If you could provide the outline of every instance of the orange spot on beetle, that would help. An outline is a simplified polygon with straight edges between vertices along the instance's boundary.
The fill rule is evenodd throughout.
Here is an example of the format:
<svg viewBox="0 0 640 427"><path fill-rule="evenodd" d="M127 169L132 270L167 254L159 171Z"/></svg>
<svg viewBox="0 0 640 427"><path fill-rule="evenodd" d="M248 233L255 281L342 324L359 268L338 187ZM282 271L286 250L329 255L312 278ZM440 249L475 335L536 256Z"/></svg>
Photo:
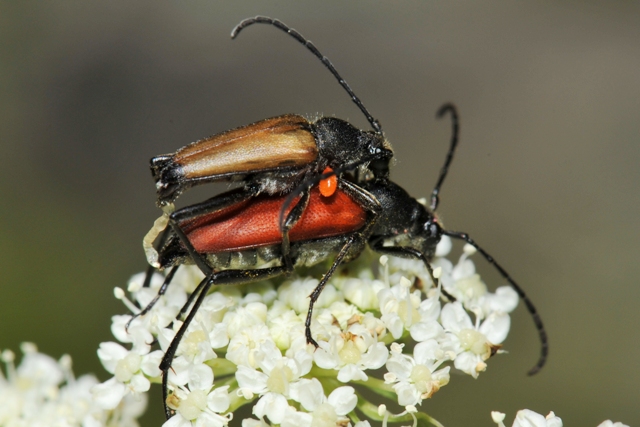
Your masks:
<svg viewBox="0 0 640 427"><path fill-rule="evenodd" d="M325 197L329 197L333 195L337 189L338 180L336 174L321 180L319 184L319 189L321 194ZM331 173L333 171L330 167L326 167L322 174Z"/></svg>

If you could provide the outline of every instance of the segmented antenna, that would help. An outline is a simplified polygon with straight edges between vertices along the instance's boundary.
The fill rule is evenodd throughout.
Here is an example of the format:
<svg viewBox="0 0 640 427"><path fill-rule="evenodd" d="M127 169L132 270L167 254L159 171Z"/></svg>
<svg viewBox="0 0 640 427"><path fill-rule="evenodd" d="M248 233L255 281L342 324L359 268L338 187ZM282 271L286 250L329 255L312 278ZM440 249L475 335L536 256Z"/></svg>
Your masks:
<svg viewBox="0 0 640 427"><path fill-rule="evenodd" d="M258 16L243 20L231 31L231 38L235 39L240 32L245 28L251 25L258 23L268 24L280 29L295 39L302 44L317 57L334 76L350 96L353 101L363 113L376 133L380 134L384 133L378 120L374 118L369 112L344 79L339 74L329 59L320 52L311 41L306 39L296 30L289 27L281 21L264 16Z"/></svg>
<svg viewBox="0 0 640 427"><path fill-rule="evenodd" d="M441 169L439 178L436 185L432 191L430 208L434 213L437 208L439 203L439 195L440 189L446 176L459 140L459 119L456 107L451 103L447 103L442 105L436 114L437 118L442 118L447 112L450 113L452 121L452 133L450 147L444 164Z"/></svg>
<svg viewBox="0 0 640 427"><path fill-rule="evenodd" d="M465 233L444 230L444 235L454 238L462 240L469 244L478 250L488 262L494 266L498 271L508 282L525 304L532 317L538 332L541 343L541 355L536 365L528 371L528 375L533 375L540 371L545 364L548 357L549 347L547 334L540 316L532 302L521 287L514 281L502 266L496 262L494 258L490 255Z"/></svg>

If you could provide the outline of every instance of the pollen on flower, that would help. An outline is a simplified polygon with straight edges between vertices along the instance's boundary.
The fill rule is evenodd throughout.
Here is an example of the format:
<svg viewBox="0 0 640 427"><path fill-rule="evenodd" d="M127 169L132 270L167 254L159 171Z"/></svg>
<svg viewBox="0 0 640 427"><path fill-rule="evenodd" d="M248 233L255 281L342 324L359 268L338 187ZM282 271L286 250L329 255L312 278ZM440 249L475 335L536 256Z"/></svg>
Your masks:
<svg viewBox="0 0 640 427"><path fill-rule="evenodd" d="M423 365L415 365L411 371L410 378L416 386L416 388L419 392L424 393L430 390L430 382L432 378L431 372L429 368Z"/></svg>
<svg viewBox="0 0 640 427"><path fill-rule="evenodd" d="M197 390L197 389L190 392L184 400L180 401L179 405L177 408L178 411L183 418L190 421L196 420L201 413L205 410L207 402L207 394L202 390Z"/></svg>
<svg viewBox="0 0 640 427"><path fill-rule="evenodd" d="M195 330L186 335L186 337L181 341L182 349L184 353L193 354L198 352L200 344L207 340L207 336L203 330Z"/></svg>
<svg viewBox="0 0 640 427"><path fill-rule="evenodd" d="M347 340L339 351L339 356L342 361L346 364L354 364L359 362L361 358L362 354L353 341Z"/></svg>
<svg viewBox="0 0 640 427"><path fill-rule="evenodd" d="M358 261L347 265L347 273L338 271L328 283L314 307L310 331L320 347L308 345L304 327L311 292L318 284L320 275L276 279L248 285L215 288L205 297L181 341L169 371L167 405L174 413L169 425L204 424L224 427L238 408L249 404L255 417L245 419L243 425L353 425L364 426L362 404L376 394L360 393L369 388L392 393L393 399L377 398L370 402L379 409L370 421L394 422L416 411L416 407L450 382L450 370L456 369L475 377L487 367L486 361L506 336L510 325L508 314L515 306L513 294L503 291L492 294L476 273L470 257L475 250L467 247L455 263L443 257L451 252L451 241L445 236L438 246L432 265L435 276L443 289L458 301L449 301L439 287L435 289L429 273L421 261L384 256L378 258L379 275L372 271L373 260L361 256ZM99 386L103 402L113 407L126 399L142 396L152 383L160 382L159 361L182 324L183 317L175 319L203 276L195 266L180 266L169 287L149 312L131 321L131 316L114 316L112 330L119 342L104 343L100 346L99 357L112 378ZM135 314L154 298L163 281L162 275L154 274L150 287L143 287L144 277L138 274L130 281L128 298L121 289L114 293ZM407 409L403 414L392 414L385 409L391 402ZM357 381L358 389L347 385Z"/></svg>
<svg viewBox="0 0 640 427"><path fill-rule="evenodd" d="M484 358L490 357L491 353L490 347L484 335L474 329L467 328L462 330L457 334L462 348Z"/></svg>
<svg viewBox="0 0 640 427"><path fill-rule="evenodd" d="M288 393L288 389L290 381L295 377L291 369L287 366L282 366L276 368L271 371L266 384L267 388L272 392L282 394Z"/></svg>
<svg viewBox="0 0 640 427"><path fill-rule="evenodd" d="M486 370L487 366L486 362L480 361L476 364L475 371L478 373L483 372Z"/></svg>

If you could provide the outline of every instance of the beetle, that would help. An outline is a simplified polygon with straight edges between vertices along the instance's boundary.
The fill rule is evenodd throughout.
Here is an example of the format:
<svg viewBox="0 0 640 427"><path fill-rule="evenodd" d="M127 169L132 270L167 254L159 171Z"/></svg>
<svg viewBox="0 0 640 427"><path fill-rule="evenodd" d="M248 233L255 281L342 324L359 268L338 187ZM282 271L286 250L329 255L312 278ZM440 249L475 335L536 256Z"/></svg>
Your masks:
<svg viewBox="0 0 640 427"><path fill-rule="evenodd" d="M203 202L183 208L169 215L168 226L163 233L155 265L161 269L171 268L163 285L168 283L178 267L185 263L194 263L206 274L177 316L187 315L165 353L160 366L163 373L163 387L166 402L168 372L180 342L211 286L248 283L287 274L296 266L316 264L337 253L330 268L311 294L305 326L307 342L317 346L310 329L314 304L338 266L357 258L366 246L379 253L422 261L433 278L433 272L429 263L435 254L435 248L444 235L461 240L471 245L505 278L525 303L537 327L541 344L541 354L537 363L528 373L533 376L545 364L548 353L547 335L540 317L531 301L501 265L467 234L443 228L435 212L438 206L440 189L449 168L457 145L459 128L457 112L453 104L445 104L438 112L439 118L448 112L451 116L453 133L449 150L436 185L432 192L430 207L424 206L386 176L374 176L359 182L350 181L348 176L337 179L335 190L329 197L321 195L321 188L331 176L331 172L315 178L306 194L299 190L283 195L263 195L249 197L241 187ZM282 239L279 218L298 207L294 202L308 194L306 208L290 231L292 266L284 262L281 244Z"/></svg>
<svg viewBox="0 0 640 427"><path fill-rule="evenodd" d="M251 198L260 194L278 195L288 193L299 187L302 195L296 202L296 207L285 217L281 216L281 225L283 256L285 263L291 268L288 232L296 223L304 211L308 198L308 189L315 178L331 170L337 174L352 173L359 175L386 176L394 153L390 144L385 138L379 121L374 118L328 59L308 40L295 30L278 20L262 16L258 16L240 22L232 31L231 36L233 40L244 28L257 23L269 24L285 32L302 44L317 57L334 76L368 120L374 130L368 131L360 130L346 121L332 117L322 117L312 122L299 115L289 114L263 120L191 143L170 154L156 156L151 159L151 170L156 183L157 203L160 208L173 202L181 193L194 186L215 181L241 182L244 190L243 197Z"/></svg>
<svg viewBox="0 0 640 427"><path fill-rule="evenodd" d="M356 166L372 163L377 175L388 174L388 164L394 154L390 144L385 138L379 121L373 117L326 56L317 49L314 44L295 30L278 20L263 16L242 20L232 31L231 36L233 40L244 28L257 23L269 24L283 31L302 44L319 59L338 81L365 116L374 130L368 131L360 130L346 121L331 117L322 117L312 122L299 115L289 114L263 120L209 137L189 144L172 153L153 157L150 162L151 172L156 182L157 204L161 207L172 202L190 187L214 181L235 181L254 187L258 193L283 194L293 189L305 178L322 173L326 168L351 170Z"/></svg>

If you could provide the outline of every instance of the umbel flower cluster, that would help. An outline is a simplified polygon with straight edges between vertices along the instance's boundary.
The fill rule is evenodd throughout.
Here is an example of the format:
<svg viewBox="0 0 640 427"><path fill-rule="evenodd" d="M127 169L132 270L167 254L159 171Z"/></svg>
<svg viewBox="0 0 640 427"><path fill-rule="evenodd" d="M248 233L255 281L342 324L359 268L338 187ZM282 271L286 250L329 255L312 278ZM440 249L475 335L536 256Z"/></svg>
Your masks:
<svg viewBox="0 0 640 427"><path fill-rule="evenodd" d="M39 352L35 344L26 342L21 345L23 355L18 365L14 351L5 350L0 353L0 359L5 366L0 372L0 427L42 427L49 426L72 427L102 427L107 426L138 427L137 418L143 414L147 403L146 395L127 394L115 408L106 411L90 391L100 383L94 375L88 374L76 378L72 371L72 358L68 355L64 355L58 360Z"/></svg>
<svg viewBox="0 0 640 427"><path fill-rule="evenodd" d="M361 257L333 276L316 304L311 330L320 348L307 344L304 325L310 294L326 266L308 270L303 276L239 286L218 287L207 296L181 342L169 373L169 396L167 405L176 412L164 427L199 425L226 426L238 408L251 404L253 417L242 421L242 426L367 426L369 420L388 422L404 421L439 424L416 408L450 382L450 369L457 369L475 378L486 369L488 358L497 353L510 328L510 313L518 304L518 296L508 285L489 293L469 258L475 250L467 245L455 264L444 257L451 251L451 241L445 237L438 246L432 265L445 293L433 284L423 264L417 261L380 256L377 278L372 272L373 255ZM203 276L195 267L183 266L175 276L167 292L148 314L134 319L126 329L132 314L113 316L112 331L118 342L102 342L98 354L104 366L114 376L94 389L95 397L108 409L117 407L125 397L147 392L152 382L160 383L159 362L182 323L174 319ZM157 273L149 287L142 287L144 276L140 274L132 278L128 287L130 298L118 287L115 293L133 313L138 313L155 297L164 278ZM386 406L398 408L398 415L388 411Z"/></svg>
<svg viewBox="0 0 640 427"><path fill-rule="evenodd" d="M104 400L104 389L93 375L86 375L76 378L71 369L71 357L65 354L57 361L49 356L38 352L36 346L31 343L23 343L21 347L23 356L20 364L16 366L14 353L8 349L0 353L0 359L5 366L0 373L0 426L5 427L31 427L50 426L79 427L139 427L137 420L146 409L146 393L128 393L114 408L105 408L105 404L114 404ZM562 427L562 420L552 412L546 416L524 409L516 414L512 427ZM349 423L341 422L333 423L335 418L323 418L315 417L312 425L345 426ZM499 412L491 412L492 420L500 427L505 427L504 420L506 415ZM387 420L394 418L386 410L383 404L377 410L384 426ZM601 423L598 427L630 427L625 424L608 420ZM257 422L251 419L244 419L243 426L268 426L266 422ZM341 395L331 393L328 401L331 407L340 403L335 401ZM209 426L204 417L200 417L192 424ZM420 420L430 421L426 416L414 416L414 426ZM360 426L369 426L369 422L363 421ZM440 424L431 419L431 424L436 425ZM180 424L190 424L179 419Z"/></svg>
<svg viewBox="0 0 640 427"><path fill-rule="evenodd" d="M449 372L452 367L475 377L486 368L486 363L510 329L508 313L518 302L511 288L501 288L489 294L468 258L473 251L468 247L455 265L443 258L449 251L450 243L444 239L433 262L448 293L456 297L456 303L442 298L440 289L433 288L420 263L381 257L379 278L374 279L370 264L364 258L335 277L319 302L312 332L320 344L319 350L306 344L303 323L307 308L307 296L318 280L309 278L258 283L250 286L221 288L210 294L181 344L169 376L170 395L168 404L176 413L164 426L226 426L240 407L247 406L254 416L233 421L245 427L291 426L334 427L386 425L399 421L406 425L442 425L417 408L420 404L449 382ZM23 343L20 364L11 350L0 351L0 402L0 427L64 426L69 427L139 427L137 420L146 408L148 390L152 382L160 382L159 361L180 324L174 318L202 275L196 270L185 266L167 294L148 315L134 319L128 331L124 328L132 315L114 316L112 330L119 342L103 343L97 353L113 377L102 384L92 375L73 376L70 356L64 355L58 360L37 351L35 344ZM546 416L524 409L516 414L512 427L562 427L562 420L552 412ZM129 285L133 300L143 307L154 297L163 279L158 274L150 288L142 288L143 275L133 276ZM136 314L140 309L117 288L116 295ZM505 427L503 412L490 413L498 427ZM597 427L630 427L622 423L606 420ZM323 272L307 271L312 278ZM387 407L397 408L393 414Z"/></svg>

